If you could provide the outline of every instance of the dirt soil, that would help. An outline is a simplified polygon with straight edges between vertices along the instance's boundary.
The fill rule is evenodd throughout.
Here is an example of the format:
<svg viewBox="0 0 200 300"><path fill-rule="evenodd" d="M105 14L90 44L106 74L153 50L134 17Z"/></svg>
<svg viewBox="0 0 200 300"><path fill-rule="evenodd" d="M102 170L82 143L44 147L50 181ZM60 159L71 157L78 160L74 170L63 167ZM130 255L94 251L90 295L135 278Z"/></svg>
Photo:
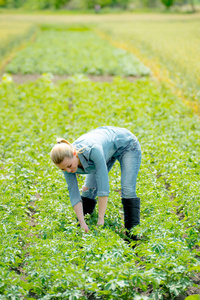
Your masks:
<svg viewBox="0 0 200 300"><path fill-rule="evenodd" d="M28 74L24 75L20 74L11 74L12 77L14 82L18 84L22 84L28 82L33 82L42 76L39 74ZM107 75L103 76L99 76L87 75L90 80L94 82L99 82L97 81L104 82L112 82L114 77L114 76ZM70 77L71 76L65 75L54 75L52 81L55 83L60 80L64 80ZM125 77L128 81L132 82L136 81L139 77L127 76L129 77Z"/></svg>

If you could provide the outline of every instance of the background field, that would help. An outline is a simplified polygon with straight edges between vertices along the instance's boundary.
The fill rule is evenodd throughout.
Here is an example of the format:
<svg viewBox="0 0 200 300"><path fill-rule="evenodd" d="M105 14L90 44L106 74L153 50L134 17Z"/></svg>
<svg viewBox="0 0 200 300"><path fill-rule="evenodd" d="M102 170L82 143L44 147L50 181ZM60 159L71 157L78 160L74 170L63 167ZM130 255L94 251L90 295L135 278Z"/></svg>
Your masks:
<svg viewBox="0 0 200 300"><path fill-rule="evenodd" d="M116 41L123 49L122 43L124 43L124 48L135 51L139 49L143 56L148 58L148 60L153 60L153 64L148 63L150 65L157 64L163 76L167 80L170 78L171 85L176 86L181 92L185 96L193 101L200 101L200 50L199 52L200 42L199 38L200 34L200 20L184 19L186 20L173 20L160 18L156 20L133 20L132 24L129 22L124 22L121 24L112 23L106 24L104 23L99 26L109 35L110 39ZM167 70L168 75L164 75Z"/></svg>
<svg viewBox="0 0 200 300"><path fill-rule="evenodd" d="M12 55L15 48L23 44L24 42L32 37L36 29L35 25L32 23L28 22L12 21L12 18L9 18L9 20L4 18L0 18L0 38L1 42L0 47L0 68L2 69L7 61Z"/></svg>
<svg viewBox="0 0 200 300"><path fill-rule="evenodd" d="M42 15L41 13L38 15L33 14L13 15L4 14L0 16L1 23L12 19L11 24L15 25L14 21L18 22L34 24L64 24L68 23L77 24L81 23L91 27L103 37L119 48L124 49L138 56L152 71L155 76L166 83L170 84L173 89L176 89L176 93L184 98L185 102L189 103L198 114L199 112L200 102L199 98L200 91L200 87L199 44L199 30L200 16L197 12L194 16L189 14L184 15L146 14L125 14L125 13L114 15L64 15L48 14Z"/></svg>
<svg viewBox="0 0 200 300"><path fill-rule="evenodd" d="M114 75L135 76L150 75L150 70L146 67L133 55L122 49L118 49L110 44L109 42L99 37L91 31L89 27L76 26L72 27L56 26L42 26L35 42L28 47L20 51L6 68L7 72L15 74L19 73L24 74L40 74L50 72L53 74L66 74L70 75L74 74L83 73L93 75Z"/></svg>
<svg viewBox="0 0 200 300"><path fill-rule="evenodd" d="M199 115L193 113L198 111L199 74L198 69L199 58L198 54L199 40L198 36L199 15L142 15L138 14L104 15L99 16L89 15L13 15L11 24L24 24L24 28L31 28L28 35L26 29L23 35L25 39L21 39L20 25L14 37L10 35L10 41L18 39L21 49L15 49L13 58L7 68L21 65L24 69L23 73L29 73L38 68L43 72L43 58L38 60L38 50L41 54L40 44L48 57L45 64L51 68L52 59L45 44L46 31L55 39L58 47L49 46L60 54L57 59L71 68L71 73L77 73L65 80L53 83L53 74L44 74L36 82L29 82L19 85L13 82L11 75L3 75L0 87L0 115L1 125L0 162L1 198L0 209L1 227L0 272L0 299L54 299L78 299L171 300L183 300L187 295L200 294L199 261L199 219L200 159L199 155L200 131ZM141 239L134 249L123 241L123 215L120 197L120 176L119 167L117 163L110 174L110 195L104 228L96 228L97 212L87 219L90 229L89 234L84 234L77 226L77 221L69 200L66 184L63 175L50 161L49 153L58 136L62 136L72 142L82 134L91 129L103 125L113 125L127 128L138 136L142 149L142 164L138 179L137 192L142 201L141 210L141 225L134 229ZM112 51L119 51L123 47L131 58L135 53L151 70L150 75L138 73L132 82L121 76L127 75L120 71L110 82L92 81L82 74L83 70L74 71L74 64L80 65L81 59L78 55L69 60L64 57L58 42L58 33L62 33L60 39L65 41L62 30L76 27L78 35L87 28L92 37L87 48L88 58L93 53L96 44L99 51L94 54L100 58L104 57L105 49L109 49L110 60L114 63ZM2 23L12 16L2 14L0 18ZM196 72L194 85L190 85L193 72ZM84 177L79 176L79 184L81 189ZM97 62L86 60L86 67ZM102 75L106 74L106 63L102 70ZM37 50L35 56L31 56L35 46ZM30 60L31 68L23 62ZM190 38L190 44L186 42L185 37ZM39 32L39 28L48 29ZM173 43L176 36L177 43Z"/></svg>

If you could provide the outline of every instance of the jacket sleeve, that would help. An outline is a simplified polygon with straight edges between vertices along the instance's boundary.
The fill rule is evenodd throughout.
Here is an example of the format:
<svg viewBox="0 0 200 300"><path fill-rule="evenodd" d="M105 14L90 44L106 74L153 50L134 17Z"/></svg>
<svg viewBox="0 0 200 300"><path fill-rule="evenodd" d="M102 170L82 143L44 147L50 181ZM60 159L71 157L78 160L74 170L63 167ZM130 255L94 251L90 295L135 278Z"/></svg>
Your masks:
<svg viewBox="0 0 200 300"><path fill-rule="evenodd" d="M80 202L82 201L81 198L80 193L78 188L78 184L76 174L70 173L65 172L67 171L63 171L68 187L69 194L70 198L70 203L71 201L72 206L74 206Z"/></svg>
<svg viewBox="0 0 200 300"><path fill-rule="evenodd" d="M95 175L97 186L97 195L100 196L108 196L109 194L109 184L108 171L104 154L102 146L98 144L94 144L91 150L90 155L90 160L93 161L93 162L95 166Z"/></svg>

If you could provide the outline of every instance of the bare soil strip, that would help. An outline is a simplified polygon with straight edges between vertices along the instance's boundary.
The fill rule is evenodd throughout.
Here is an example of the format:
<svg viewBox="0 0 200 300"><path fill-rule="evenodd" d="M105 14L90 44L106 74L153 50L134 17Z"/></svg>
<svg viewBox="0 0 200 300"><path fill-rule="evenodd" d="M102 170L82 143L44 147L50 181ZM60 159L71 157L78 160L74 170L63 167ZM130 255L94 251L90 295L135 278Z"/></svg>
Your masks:
<svg viewBox="0 0 200 300"><path fill-rule="evenodd" d="M40 78L41 76L41 74L24 74L26 75L18 74L11 74L12 77L14 82L18 84L23 84L29 82L33 82ZM96 82L113 82L113 78L117 76L107 75L98 76L96 75L86 75L91 81ZM53 75L53 77L52 81L55 83L60 80L64 80L69 78L70 77L72 76L68 75ZM128 81L133 82L134 82L140 78L145 76L138 76L132 77L134 76L129 76L127 77L123 77L126 78Z"/></svg>

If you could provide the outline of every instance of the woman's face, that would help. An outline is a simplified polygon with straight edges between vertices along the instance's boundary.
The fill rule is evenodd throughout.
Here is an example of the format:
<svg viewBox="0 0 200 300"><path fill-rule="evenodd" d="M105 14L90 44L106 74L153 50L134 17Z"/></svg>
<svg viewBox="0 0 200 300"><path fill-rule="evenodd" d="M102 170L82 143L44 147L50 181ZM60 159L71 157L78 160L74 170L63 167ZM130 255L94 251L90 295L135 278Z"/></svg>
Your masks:
<svg viewBox="0 0 200 300"><path fill-rule="evenodd" d="M79 160L78 156L75 154L74 153L73 158L71 158L65 157L63 161L60 164L56 164L57 167L64 171L67 171L69 173L75 173L77 171Z"/></svg>

